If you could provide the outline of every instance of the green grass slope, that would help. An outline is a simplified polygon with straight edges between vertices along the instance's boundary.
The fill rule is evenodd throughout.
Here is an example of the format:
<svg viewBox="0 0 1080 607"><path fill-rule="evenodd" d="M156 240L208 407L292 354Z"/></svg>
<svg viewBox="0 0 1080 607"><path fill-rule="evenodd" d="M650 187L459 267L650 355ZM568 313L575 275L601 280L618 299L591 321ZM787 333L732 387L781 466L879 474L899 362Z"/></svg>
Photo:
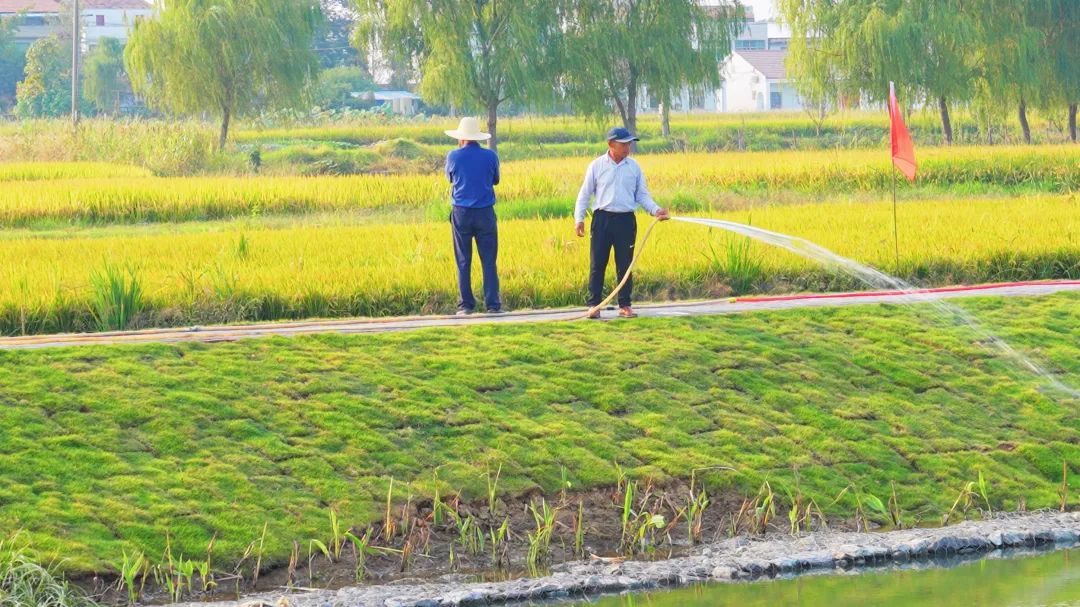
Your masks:
<svg viewBox="0 0 1080 607"><path fill-rule="evenodd" d="M535 488L556 492L565 473L575 489L615 484L614 461L635 478L687 477L696 466L728 465L739 472L711 478L710 490L752 492L767 477L781 496L798 465L803 491L825 503L850 484L884 497L892 481L906 510L922 508L931 520L947 509L963 484L985 474L994 508L1057 506L1062 461L1080 473L1080 403L1039 391L1036 379L978 346L963 328L945 327L921 310L893 305L714 317L418 331L398 334L254 340L222 345L169 345L0 352L0 534L21 529L41 554L62 554L70 571L103 571L116 567L125 548L159 554L168 532L175 551L197 556L216 532L218 563L233 560L267 523L267 560L285 561L292 541L328 536L327 507L336 507L345 526L378 521L391 476L397 500L430 492L436 468L443 489L477 499L484 492L486 469L503 466L499 490L512 495ZM1035 353L1072 385L1080 384L1080 297L1068 294L1042 298L965 301L963 305L1023 351Z"/></svg>

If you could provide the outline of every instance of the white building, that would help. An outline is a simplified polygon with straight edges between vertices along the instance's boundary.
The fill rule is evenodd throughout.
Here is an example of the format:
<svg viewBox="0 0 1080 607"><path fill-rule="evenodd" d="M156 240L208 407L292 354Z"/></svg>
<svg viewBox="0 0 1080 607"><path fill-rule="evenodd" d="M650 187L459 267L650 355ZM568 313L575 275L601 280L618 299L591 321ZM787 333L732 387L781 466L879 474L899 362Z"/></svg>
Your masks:
<svg viewBox="0 0 1080 607"><path fill-rule="evenodd" d="M149 18L153 15L153 6L145 0L81 0L84 48L91 49L95 47L100 39L105 37L114 38L126 43L137 20Z"/></svg>
<svg viewBox="0 0 1080 607"><path fill-rule="evenodd" d="M81 36L84 50L93 49L102 37L111 37L126 42L136 21L153 15L153 6L146 0L80 0L81 26ZM37 40L55 34L61 29L60 23L62 8L72 0L0 0L0 17L16 17L20 19L16 36L17 44L28 46Z"/></svg>
<svg viewBox="0 0 1080 607"><path fill-rule="evenodd" d="M788 79L785 62L787 50L744 50L732 53L724 63L721 71L724 82L722 91L720 112L752 112L776 110L803 110L802 102L792 82Z"/></svg>
<svg viewBox="0 0 1080 607"><path fill-rule="evenodd" d="M16 44L22 47L27 47L35 41L53 35L57 30L57 23L61 7L57 0L0 0L0 18L18 18L18 28L16 32Z"/></svg>

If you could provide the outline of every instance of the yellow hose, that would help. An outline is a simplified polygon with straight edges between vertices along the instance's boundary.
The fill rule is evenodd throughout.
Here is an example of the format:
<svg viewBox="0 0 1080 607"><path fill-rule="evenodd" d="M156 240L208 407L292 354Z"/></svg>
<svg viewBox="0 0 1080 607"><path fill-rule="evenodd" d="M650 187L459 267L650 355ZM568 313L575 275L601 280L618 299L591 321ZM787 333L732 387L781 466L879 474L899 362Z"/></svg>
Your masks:
<svg viewBox="0 0 1080 607"><path fill-rule="evenodd" d="M630 278L632 269L640 258L651 233L655 227L661 220L655 217L647 228L641 240L641 242L635 249L634 255L623 277L607 297L599 304L591 308L583 315L571 318L570 320L578 320L589 317L606 307Z"/></svg>

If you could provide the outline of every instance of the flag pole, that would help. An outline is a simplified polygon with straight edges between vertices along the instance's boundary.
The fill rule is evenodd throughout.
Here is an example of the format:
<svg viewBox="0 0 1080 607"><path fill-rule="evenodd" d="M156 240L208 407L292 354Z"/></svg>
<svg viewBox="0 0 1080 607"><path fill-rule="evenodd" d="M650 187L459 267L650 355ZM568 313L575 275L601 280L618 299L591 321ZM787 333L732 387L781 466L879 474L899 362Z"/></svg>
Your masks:
<svg viewBox="0 0 1080 607"><path fill-rule="evenodd" d="M898 229L896 189L896 169L893 165L893 159L890 155L890 162L889 169L891 177L891 188L894 224L894 242L895 272L899 278L900 271L898 236ZM890 80L890 100L895 96L894 83ZM890 129L894 128L892 119L890 121ZM900 111L897 103L897 111Z"/></svg>
<svg viewBox="0 0 1080 607"><path fill-rule="evenodd" d="M894 226L894 242L895 264L896 275L899 277L900 270L899 257L898 234L897 208L896 189L896 169L890 165L890 172L892 176L891 183Z"/></svg>

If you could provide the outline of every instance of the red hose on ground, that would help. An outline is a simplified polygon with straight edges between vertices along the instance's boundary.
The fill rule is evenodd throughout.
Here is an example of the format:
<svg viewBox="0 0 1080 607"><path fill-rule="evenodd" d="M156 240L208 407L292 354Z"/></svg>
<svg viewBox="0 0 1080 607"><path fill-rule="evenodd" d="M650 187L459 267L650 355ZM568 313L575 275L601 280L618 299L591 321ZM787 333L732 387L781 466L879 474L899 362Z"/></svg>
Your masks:
<svg viewBox="0 0 1080 607"><path fill-rule="evenodd" d="M1047 281L1025 281L985 284L969 286L957 286L922 289L911 291L880 291L850 292L831 294L809 294L778 296L752 297L741 297L735 298L736 302L744 303L790 301L818 299L840 299L866 297L879 297L900 295L905 293L914 294L925 294L987 290L1001 288L1046 285L1080 285L1080 281L1068 280L1051 280Z"/></svg>

